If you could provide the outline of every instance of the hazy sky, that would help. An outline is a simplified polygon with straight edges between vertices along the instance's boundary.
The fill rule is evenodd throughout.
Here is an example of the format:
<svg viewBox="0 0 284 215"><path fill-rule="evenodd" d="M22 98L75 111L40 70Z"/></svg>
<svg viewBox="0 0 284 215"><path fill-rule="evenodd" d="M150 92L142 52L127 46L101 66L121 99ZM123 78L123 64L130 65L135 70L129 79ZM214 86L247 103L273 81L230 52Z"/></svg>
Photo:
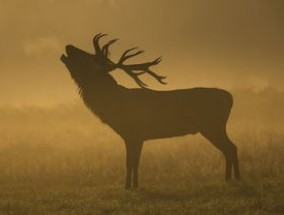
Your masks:
<svg viewBox="0 0 284 215"><path fill-rule="evenodd" d="M112 47L113 59L117 59L122 51L133 46L138 46L147 51L142 57L137 57L137 63L162 55L164 59L155 71L167 76L168 86L163 88L150 79L151 87L155 89L165 89L184 88L198 86L221 87L226 89L249 88L256 90L271 88L284 91L284 1L280 0L155 0L27 0L0 0L0 94L1 104L9 103L14 104L52 103L71 101L76 98L75 87L66 69L59 59L64 50L65 45L70 43L92 52L92 37L99 32L105 32L109 34L109 38L120 38L120 42ZM117 71L113 73L119 82L127 86L135 87L123 72Z"/></svg>

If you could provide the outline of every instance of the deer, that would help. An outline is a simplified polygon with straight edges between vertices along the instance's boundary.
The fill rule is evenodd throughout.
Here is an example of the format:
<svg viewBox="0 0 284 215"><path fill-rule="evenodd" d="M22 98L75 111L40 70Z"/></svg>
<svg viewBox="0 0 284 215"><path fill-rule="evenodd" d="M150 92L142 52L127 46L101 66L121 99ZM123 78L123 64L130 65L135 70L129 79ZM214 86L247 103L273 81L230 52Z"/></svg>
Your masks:
<svg viewBox="0 0 284 215"><path fill-rule="evenodd" d="M161 57L149 62L134 64L125 64L125 61L144 52L136 47L124 51L117 63L113 62L109 57L109 47L119 39L113 39L104 44L101 49L99 40L107 34L100 33L94 36L93 40L93 44L95 51L94 55L82 50L72 45L66 45L65 50L66 53L62 54L61 60L65 65L78 88L79 94L87 108L104 123L106 124L123 139L126 151L126 172L125 189L138 188L138 169L143 143L148 140L173 137L199 133L213 144L217 149L221 151L225 158L225 181L232 181L232 169L236 180L240 179L237 148L228 136L226 129L227 122L233 105L233 97L228 91L216 88L203 88L199 87L195 88L171 90L154 90L149 88L146 83L139 78L140 75L145 74L149 75L162 84L167 84L163 79L167 78L154 72L149 68L160 63ZM110 73L116 69L120 69L131 77L137 84L139 88L128 88L121 85L116 81Z"/></svg>

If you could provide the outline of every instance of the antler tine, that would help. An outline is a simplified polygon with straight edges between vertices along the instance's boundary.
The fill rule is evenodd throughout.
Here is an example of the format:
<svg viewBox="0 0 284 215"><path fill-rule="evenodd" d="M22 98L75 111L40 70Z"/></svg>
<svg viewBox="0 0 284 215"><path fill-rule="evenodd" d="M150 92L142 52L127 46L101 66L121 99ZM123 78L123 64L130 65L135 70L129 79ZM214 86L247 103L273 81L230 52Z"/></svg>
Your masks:
<svg viewBox="0 0 284 215"><path fill-rule="evenodd" d="M161 62L161 57L158 57L158 58L152 61L140 64L135 64L127 65L127 67L132 70L144 70L144 71L150 67L154 65L156 65ZM126 66L126 65L122 65L125 66Z"/></svg>
<svg viewBox="0 0 284 215"><path fill-rule="evenodd" d="M153 77L159 82L162 84L165 84L163 85L168 84L162 80L166 78L166 76L162 76L158 75L149 69L145 71L147 72L147 73Z"/></svg>
<svg viewBox="0 0 284 215"><path fill-rule="evenodd" d="M125 71L129 76L133 78L138 85L143 88L147 86L144 82L139 79L138 76L146 73L155 78L158 82L162 84L166 84L167 83L162 80L166 78L165 76L161 76L155 73L148 68L152 66L156 65L161 62L161 57L159 57L152 61L144 63L138 64L131 64L127 65L123 64L126 60L130 58L138 55L144 52L143 50L139 50L131 54L129 54L129 53L134 50L139 48L136 47L128 49L124 51L116 65L116 67L121 69Z"/></svg>
<svg viewBox="0 0 284 215"><path fill-rule="evenodd" d="M147 73L157 80L158 82L165 85L166 84L168 84L164 81L162 80L166 78L166 76L161 76L155 73L149 69L145 69L145 70L139 72L135 72L131 70L133 75L134 74L137 76Z"/></svg>
<svg viewBox="0 0 284 215"><path fill-rule="evenodd" d="M152 62L153 65L156 65L161 62L162 58L161 56L159 57L153 61Z"/></svg>
<svg viewBox="0 0 284 215"><path fill-rule="evenodd" d="M125 65L121 63L116 65L118 66L116 67L123 69L126 73L132 77L139 86L143 88L147 87L147 85L138 78L138 76L146 73L153 77L155 79L160 83L162 84L166 84L167 83L162 80L166 78L165 76L161 76L155 73L148 68L152 66L155 65L156 65L161 61L161 57L159 57L154 60L149 62L148 62L140 64ZM138 52L131 55L128 55L123 58L124 59L129 56L136 55L137 55ZM129 52L128 49L125 53Z"/></svg>
<svg viewBox="0 0 284 215"><path fill-rule="evenodd" d="M93 44L97 55L101 55L103 54L101 49L99 45L99 39L102 37L106 36L108 34L104 34L100 33L96 35L95 36L93 39Z"/></svg>
<svg viewBox="0 0 284 215"><path fill-rule="evenodd" d="M144 53L144 50L140 50L132 54L125 56L123 61L121 62L123 62L128 59L132 57L136 56L142 53Z"/></svg>
<svg viewBox="0 0 284 215"><path fill-rule="evenodd" d="M119 65L122 64L126 55L133 50L137 49L139 47L135 47L128 49L123 53L118 62Z"/></svg>
<svg viewBox="0 0 284 215"><path fill-rule="evenodd" d="M119 40L120 39L114 39L112 40L111 40L106 44L103 46L102 51L103 55L106 57L108 57L109 49L110 45L111 45Z"/></svg>
<svg viewBox="0 0 284 215"><path fill-rule="evenodd" d="M125 69L124 70L128 75L134 79L134 80L140 87L145 88L147 87L147 84L146 84L138 78L138 75L142 74L145 72L137 73L133 73L131 70Z"/></svg>
<svg viewBox="0 0 284 215"><path fill-rule="evenodd" d="M134 47L129 49L128 49L122 54L121 58L124 58L127 54L133 50L138 49L138 47Z"/></svg>
<svg viewBox="0 0 284 215"><path fill-rule="evenodd" d="M126 60L130 58L138 55L144 52L143 50L140 50L132 54L127 55L128 53L136 49L138 49L138 47L134 47L134 48L129 49L124 52L121 57L118 63L120 65Z"/></svg>

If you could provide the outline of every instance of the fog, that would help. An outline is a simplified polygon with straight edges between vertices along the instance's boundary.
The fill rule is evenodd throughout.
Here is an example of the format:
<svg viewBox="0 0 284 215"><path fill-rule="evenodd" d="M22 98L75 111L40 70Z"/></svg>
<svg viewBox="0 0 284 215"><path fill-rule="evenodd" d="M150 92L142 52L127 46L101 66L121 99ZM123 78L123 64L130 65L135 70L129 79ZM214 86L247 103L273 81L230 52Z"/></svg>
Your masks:
<svg viewBox="0 0 284 215"><path fill-rule="evenodd" d="M111 48L112 58L116 61L122 51L130 47L137 46L146 51L144 55L136 58L133 62L142 62L162 55L163 61L154 69L157 73L166 75L168 85L162 86L149 80L150 88L162 90L203 86L224 88L233 91L247 89L259 92L270 88L279 92L284 92L283 82L284 56L283 1L248 0L232 1L219 0L215 1L203 0L174 1L170 0L159 1L117 0L75 1L59 0L37 1L33 0L21 1L0 0L0 9L1 38L0 45L0 92L1 104L20 105L24 104L41 105L54 105L76 100L76 89L71 80L67 71L59 59L64 50L65 44L72 44L92 53L92 37L99 32L109 33L109 37L105 40L115 38L120 38L120 42ZM138 87L121 71L114 71L114 75L118 82L127 87Z"/></svg>

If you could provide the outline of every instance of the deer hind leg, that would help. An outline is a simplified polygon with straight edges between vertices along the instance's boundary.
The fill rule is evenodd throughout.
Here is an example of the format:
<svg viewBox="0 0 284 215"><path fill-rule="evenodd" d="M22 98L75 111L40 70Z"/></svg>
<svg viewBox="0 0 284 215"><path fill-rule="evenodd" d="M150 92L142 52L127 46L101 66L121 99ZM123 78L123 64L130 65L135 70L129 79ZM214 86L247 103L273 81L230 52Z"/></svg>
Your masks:
<svg viewBox="0 0 284 215"><path fill-rule="evenodd" d="M236 180L240 180L239 164L238 159L238 154L236 145L230 140L228 136L227 135L227 140L229 143L229 155L232 161L234 171L234 175Z"/></svg>
<svg viewBox="0 0 284 215"><path fill-rule="evenodd" d="M126 178L125 189L129 189L131 188L131 184L134 188L138 187L138 169L140 157L142 149L143 143L142 141L131 141L127 140L129 141L125 141L126 151ZM133 184L132 184L132 180L133 180Z"/></svg>
<svg viewBox="0 0 284 215"><path fill-rule="evenodd" d="M205 137L217 148L224 154L226 162L225 173L225 179L226 181L230 181L232 177L232 168L234 168L235 178L238 179L240 178L238 163L237 149L236 147L228 137L228 136L225 130L221 131L223 132L214 131L206 132L201 132L203 135Z"/></svg>
<svg viewBox="0 0 284 215"><path fill-rule="evenodd" d="M232 165L232 167L234 171L234 175L236 180L240 180L239 164L238 159L238 154L236 145L231 141L226 132L224 134L224 138L226 145L226 152L227 156L230 161Z"/></svg>

